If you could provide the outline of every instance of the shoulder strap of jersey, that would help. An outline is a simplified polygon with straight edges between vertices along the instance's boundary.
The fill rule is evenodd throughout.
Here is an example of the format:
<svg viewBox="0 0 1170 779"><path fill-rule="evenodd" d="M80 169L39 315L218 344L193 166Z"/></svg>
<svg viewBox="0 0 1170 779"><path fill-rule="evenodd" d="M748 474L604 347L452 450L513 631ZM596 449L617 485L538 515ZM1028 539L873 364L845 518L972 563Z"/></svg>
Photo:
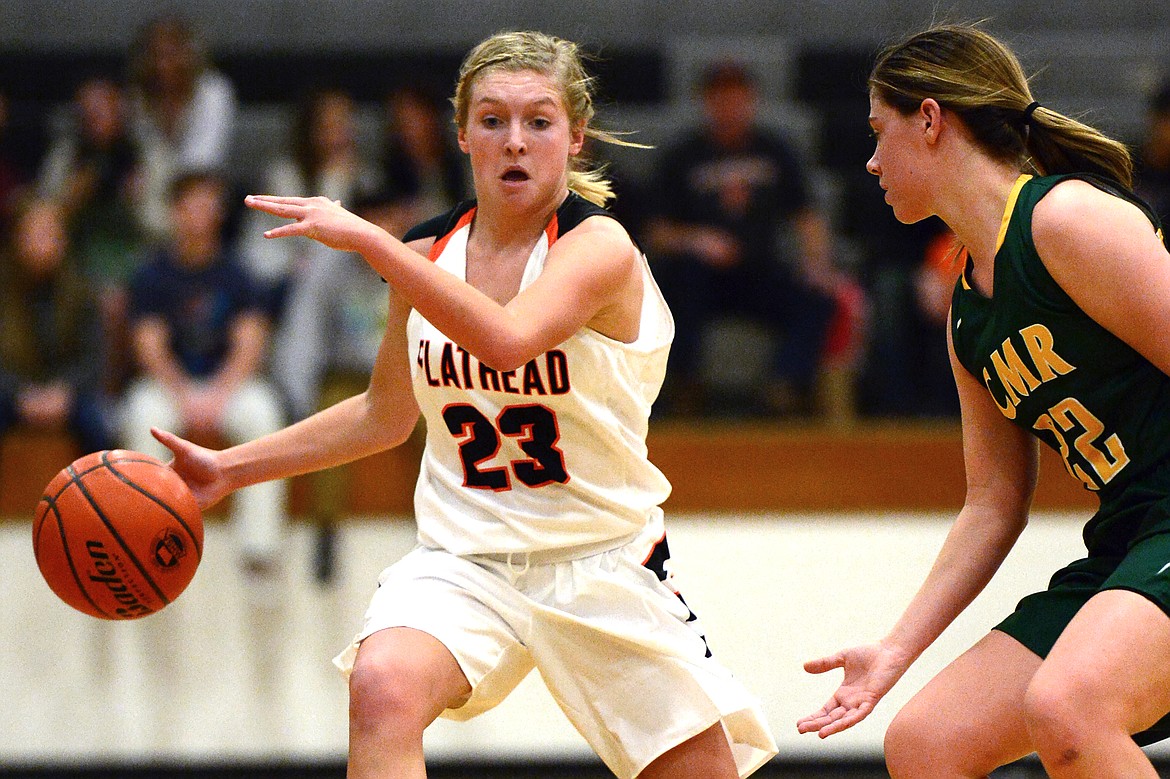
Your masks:
<svg viewBox="0 0 1170 779"><path fill-rule="evenodd" d="M411 228L402 239L404 243L427 238L441 239L456 230L465 216L476 207L475 199L461 202L447 212L427 220ZM604 208L595 204L571 190L558 209L554 217L556 222L554 240L567 233L589 217L601 215L616 220L616 216Z"/></svg>
<svg viewBox="0 0 1170 779"><path fill-rule="evenodd" d="M464 214L474 208L476 203L473 199L459 203L449 211L427 220L411 228L401 239L404 243L427 238L441 238L454 230L460 219Z"/></svg>
<svg viewBox="0 0 1170 779"><path fill-rule="evenodd" d="M556 222L556 234L550 237L554 239L564 235L590 217L595 216L603 216L620 222L615 214L601 206L597 205L575 192L570 190L569 195L557 210L555 218ZM631 234L631 238L640 253L644 250L637 240Z"/></svg>
<svg viewBox="0 0 1170 779"><path fill-rule="evenodd" d="M562 236L577 226L586 219L592 216L599 215L617 219L614 215L602 207L595 204L573 191L571 190L556 212L557 228L556 238Z"/></svg>
<svg viewBox="0 0 1170 779"><path fill-rule="evenodd" d="M1165 242L1165 236L1162 223L1158 215L1150 205L1146 203L1143 199L1114 179L1101 175L1089 173L1073 173L1060 176L1059 180L1070 179L1076 179L1083 180L1107 193L1127 201L1138 207L1147 217L1155 229L1156 234Z"/></svg>

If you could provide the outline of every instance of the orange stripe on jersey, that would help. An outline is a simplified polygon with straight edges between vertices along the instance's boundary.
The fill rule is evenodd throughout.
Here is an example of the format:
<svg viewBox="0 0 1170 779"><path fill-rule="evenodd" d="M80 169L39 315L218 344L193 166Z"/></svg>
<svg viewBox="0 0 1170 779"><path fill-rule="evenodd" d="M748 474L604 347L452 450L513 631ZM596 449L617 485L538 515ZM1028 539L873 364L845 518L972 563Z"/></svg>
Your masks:
<svg viewBox="0 0 1170 779"><path fill-rule="evenodd" d="M428 258L433 262L437 260L445 247L453 235L471 222L477 209L473 207L461 216L453 229L446 234L435 241L428 254Z"/></svg>
<svg viewBox="0 0 1170 779"><path fill-rule="evenodd" d="M549 248L551 248L557 239L559 230L558 225L558 219L555 211L548 225L546 226L545 231Z"/></svg>
<svg viewBox="0 0 1170 779"><path fill-rule="evenodd" d="M645 566L659 546L666 538L666 533L664 529L662 536L653 543L649 552L645 557L641 563L641 565Z"/></svg>

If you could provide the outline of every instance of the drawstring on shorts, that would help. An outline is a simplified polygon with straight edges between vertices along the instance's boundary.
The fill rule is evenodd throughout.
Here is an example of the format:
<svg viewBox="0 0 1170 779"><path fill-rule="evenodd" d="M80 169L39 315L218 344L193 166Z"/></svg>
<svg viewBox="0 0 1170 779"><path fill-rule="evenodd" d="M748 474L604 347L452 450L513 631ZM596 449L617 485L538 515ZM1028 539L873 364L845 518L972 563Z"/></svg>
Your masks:
<svg viewBox="0 0 1170 779"><path fill-rule="evenodd" d="M527 552L507 552L505 563L512 574L517 576L522 575L528 571L531 565L531 554ZM512 561L517 556L522 557L524 562L523 567L518 570Z"/></svg>

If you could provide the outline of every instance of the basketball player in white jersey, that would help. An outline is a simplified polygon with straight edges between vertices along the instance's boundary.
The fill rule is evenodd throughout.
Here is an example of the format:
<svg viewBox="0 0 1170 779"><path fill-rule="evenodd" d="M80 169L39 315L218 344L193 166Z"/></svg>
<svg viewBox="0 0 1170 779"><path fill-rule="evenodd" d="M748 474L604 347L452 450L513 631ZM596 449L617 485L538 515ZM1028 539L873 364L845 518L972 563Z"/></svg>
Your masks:
<svg viewBox="0 0 1170 779"><path fill-rule="evenodd" d="M646 457L649 410L662 382L674 324L639 248L601 205L612 195L607 182L576 159L587 135L614 143L617 139L588 125L593 113L588 80L574 44L539 33L503 33L483 41L463 62L454 99L460 147L470 156L477 199L410 231L403 243L324 198L249 196L247 205L292 221L266 233L271 238L304 234L336 249L361 253L389 284L391 315L368 391L270 436L219 452L200 448L162 431L154 431L176 453L173 465L207 507L241 486L336 465L402 443L424 414L428 436L415 497L419 546L383 573L356 640L336 660L350 680L350 777L425 777L422 732L439 715L465 720L499 703L535 666L567 717L618 777L723 779L751 774L777 752L756 700L712 657L693 616L671 584L661 509L670 485Z"/></svg>

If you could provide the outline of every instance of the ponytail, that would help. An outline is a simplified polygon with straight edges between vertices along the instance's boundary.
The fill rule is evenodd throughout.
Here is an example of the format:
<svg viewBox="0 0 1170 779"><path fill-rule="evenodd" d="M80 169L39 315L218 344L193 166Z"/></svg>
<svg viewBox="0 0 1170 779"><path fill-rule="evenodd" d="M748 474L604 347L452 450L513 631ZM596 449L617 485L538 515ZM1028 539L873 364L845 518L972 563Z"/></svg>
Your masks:
<svg viewBox="0 0 1170 779"><path fill-rule="evenodd" d="M1093 128L1034 102L1026 77L1016 56L1000 41L972 25L942 25L917 34L880 52L868 82L871 91L904 116L916 111L924 99L931 98L958 115L971 132L976 142L992 156L1041 174L1090 173L1106 176L1130 189L1133 179L1133 162L1127 147Z"/></svg>

